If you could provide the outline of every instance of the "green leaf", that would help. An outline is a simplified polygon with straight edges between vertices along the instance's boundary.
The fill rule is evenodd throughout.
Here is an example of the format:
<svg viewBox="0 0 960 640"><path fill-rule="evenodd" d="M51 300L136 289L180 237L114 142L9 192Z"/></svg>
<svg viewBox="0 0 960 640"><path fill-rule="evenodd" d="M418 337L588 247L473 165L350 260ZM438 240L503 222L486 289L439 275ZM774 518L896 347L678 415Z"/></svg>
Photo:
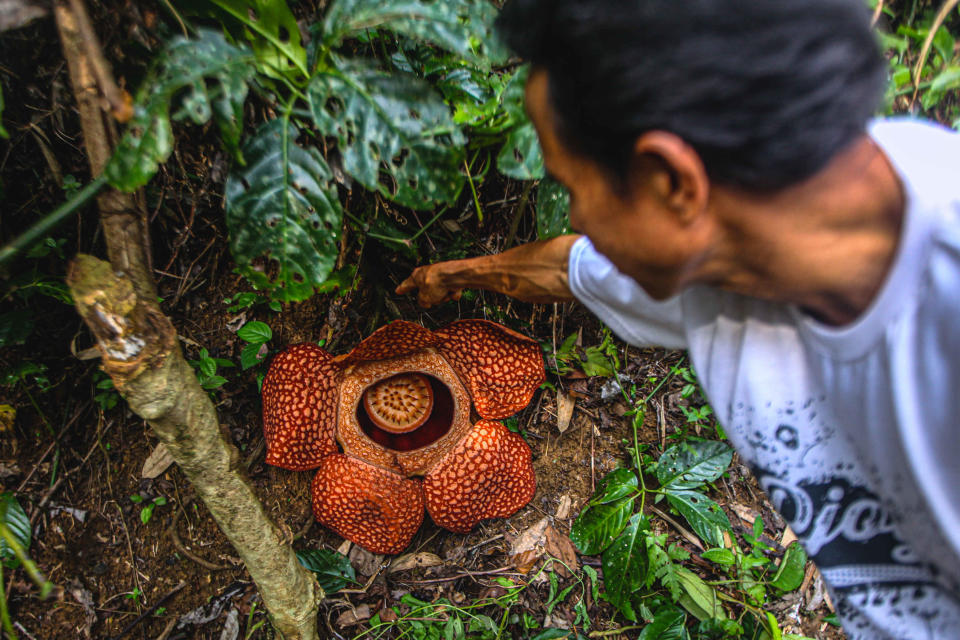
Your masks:
<svg viewBox="0 0 960 640"><path fill-rule="evenodd" d="M778 568L773 578L770 582L770 586L785 592L791 591L798 588L802 583L805 573L805 568L807 557L805 550L796 540L786 550Z"/></svg>
<svg viewBox="0 0 960 640"><path fill-rule="evenodd" d="M553 179L545 178L540 183L538 187L536 209L538 239L543 240L570 233L569 210L569 193L563 185Z"/></svg>
<svg viewBox="0 0 960 640"><path fill-rule="evenodd" d="M684 630L685 614L679 608L672 606L658 608L651 623L645 625L637 640L669 640L680 639Z"/></svg>
<svg viewBox="0 0 960 640"><path fill-rule="evenodd" d="M369 189L378 191L402 205L418 209L430 208L439 203L452 202L459 194L465 178L461 171L464 160L464 139L447 106L429 84L413 76L388 74L364 63L356 62L341 62L341 70L332 69L314 77L308 89L311 114L320 132L338 140L344 170Z"/></svg>
<svg viewBox="0 0 960 640"><path fill-rule="evenodd" d="M182 108L172 118L178 120L188 117L197 124L204 124L216 111L221 128L234 125L219 120L228 113L238 115L237 105L242 105L247 93L247 82L254 75L253 56L250 52L227 43L220 33L200 29L197 39L177 37L169 42L157 60L136 98L133 117L104 171L111 185L121 190L132 191L146 184L169 155L173 146L170 110L175 95L181 95Z"/></svg>
<svg viewBox="0 0 960 640"><path fill-rule="evenodd" d="M31 312L27 310L16 310L0 314L0 347L23 344L33 331L34 325Z"/></svg>
<svg viewBox="0 0 960 640"><path fill-rule="evenodd" d="M157 504L152 502L147 504L141 509L140 514L140 519L143 524L147 524L151 518L156 505Z"/></svg>
<svg viewBox="0 0 960 640"><path fill-rule="evenodd" d="M614 502L588 506L580 515L574 523L571 529L570 538L582 555L594 555L606 549L622 531L632 511L635 496L630 496Z"/></svg>
<svg viewBox="0 0 960 640"><path fill-rule="evenodd" d="M724 543L723 532L732 529L729 520L724 512L716 503L699 492L691 491L671 491L666 494L670 504L680 512L689 523L699 537L712 546L720 546Z"/></svg>
<svg viewBox="0 0 960 640"><path fill-rule="evenodd" d="M416 0L337 0L327 13L324 25L324 38L330 46L350 35L374 28L385 28L408 37L436 45L484 67L505 62L507 51L494 32L493 24L497 14L495 6L486 0L450 0L438 1Z"/></svg>
<svg viewBox="0 0 960 640"><path fill-rule="evenodd" d="M647 550L644 538L650 530L648 520L641 514L637 513L632 516L620 536L603 552L602 561L607 599L629 620L636 621L637 616L632 607L631 599L632 593L643 585L646 578L648 566Z"/></svg>
<svg viewBox="0 0 960 640"><path fill-rule="evenodd" d="M701 554L703 558L720 565L727 566L731 566L735 564L736 560L735 554L731 550L724 548L711 548Z"/></svg>
<svg viewBox="0 0 960 640"><path fill-rule="evenodd" d="M296 144L297 129L278 118L263 124L242 149L248 163L246 167L236 168L227 179L225 193L226 222L230 232L231 249L240 271L258 288L270 290L275 299L285 301L301 301L311 296L314 288L322 284L330 273L337 259L342 212L331 171L320 153L315 148L303 148ZM264 258L276 263L276 270L265 270L259 262Z"/></svg>
<svg viewBox="0 0 960 640"><path fill-rule="evenodd" d="M943 93L950 90L960 88L960 66L948 66L936 76L927 91Z"/></svg>
<svg viewBox="0 0 960 640"><path fill-rule="evenodd" d="M693 489L716 479L726 471L732 459L733 451L727 444L715 441L686 441L668 448L659 459L656 472L662 488L672 490Z"/></svg>
<svg viewBox="0 0 960 640"><path fill-rule="evenodd" d="M544 178L545 170L539 140L532 122L526 121L511 130L497 158L497 167L500 172L509 177L520 180L530 180Z"/></svg>
<svg viewBox="0 0 960 640"><path fill-rule="evenodd" d="M29 519L12 492L4 492L0 497L0 519L9 529L24 551L28 551L31 541L31 528ZM17 568L20 564L13 550L7 543L5 538L0 537L0 559L6 568Z"/></svg>
<svg viewBox="0 0 960 640"><path fill-rule="evenodd" d="M260 354L262 343L251 343L244 346L240 353L241 367L243 371L255 366L261 362Z"/></svg>
<svg viewBox="0 0 960 640"><path fill-rule="evenodd" d="M680 604L690 613L700 620L719 618L725 618L726 614L720 603L720 600L714 588L708 585L698 576L686 568L681 567L676 571L683 593L679 600Z"/></svg>
<svg viewBox="0 0 960 640"><path fill-rule="evenodd" d="M299 28L295 17L284 0L212 0L213 3L245 25L244 35L251 44L262 71L269 75L304 76L308 75L306 49L302 46Z"/></svg>
<svg viewBox="0 0 960 640"><path fill-rule="evenodd" d="M201 383L202 388L206 390L213 390L218 388L224 385L227 381L223 376L215 375L205 379Z"/></svg>
<svg viewBox="0 0 960 640"><path fill-rule="evenodd" d="M216 374L217 366L214 360L208 357L200 360L199 363L199 370L202 375L207 378L214 376Z"/></svg>
<svg viewBox="0 0 960 640"><path fill-rule="evenodd" d="M237 332L238 337L248 343L261 344L268 342L272 337L272 330L266 323L258 321L251 321L242 326Z"/></svg>
<svg viewBox="0 0 960 640"><path fill-rule="evenodd" d="M590 504L600 504L607 503L619 500L636 492L638 485L637 476L631 469L619 468L607 474L601 481L593 498L591 499Z"/></svg>
<svg viewBox="0 0 960 640"><path fill-rule="evenodd" d="M326 549L296 550L296 555L300 563L305 567L316 574L318 582L328 596L341 590L351 583L356 583L356 574L348 558L342 554Z"/></svg>
<svg viewBox="0 0 960 640"><path fill-rule="evenodd" d="M531 640L553 640L563 638L570 638L573 632L569 629L547 628L531 638Z"/></svg>

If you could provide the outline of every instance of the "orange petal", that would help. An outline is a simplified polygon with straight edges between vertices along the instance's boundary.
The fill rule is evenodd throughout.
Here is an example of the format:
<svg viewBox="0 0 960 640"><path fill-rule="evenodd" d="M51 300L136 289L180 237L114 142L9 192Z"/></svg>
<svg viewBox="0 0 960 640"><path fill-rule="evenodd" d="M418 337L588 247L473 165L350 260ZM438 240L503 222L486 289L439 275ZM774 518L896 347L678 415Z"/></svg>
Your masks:
<svg viewBox="0 0 960 640"><path fill-rule="evenodd" d="M305 343L292 346L275 357L265 378L262 390L263 420L267 449L266 463L296 471L316 468L324 457L338 451L333 437L336 421L338 368L330 354L314 345Z"/></svg>
<svg viewBox="0 0 960 640"><path fill-rule="evenodd" d="M540 346L534 341L499 324L483 320L460 320L434 332L443 341L439 348L441 352L467 383L479 415L484 418L495 419L505 418L523 409L530 401L534 392L545 381L545 371Z"/></svg>
<svg viewBox="0 0 960 640"><path fill-rule="evenodd" d="M349 353L336 359L346 366L361 362L381 360L407 355L424 348L438 345L439 339L430 331L417 324L400 320L396 320L378 330L362 341Z"/></svg>
<svg viewBox="0 0 960 640"><path fill-rule="evenodd" d="M342 536L374 553L395 554L405 549L422 522L424 514L424 500L419 480L405 479L399 475L343 454L335 454L325 458L314 479L312 487L313 509L316 519Z"/></svg>
<svg viewBox="0 0 960 640"><path fill-rule="evenodd" d="M495 517L508 517L528 503L535 493L535 481L530 448L519 435L511 432L501 423L481 419L471 431L423 480L423 490L428 512L438 525L457 533L468 533L481 519Z"/></svg>

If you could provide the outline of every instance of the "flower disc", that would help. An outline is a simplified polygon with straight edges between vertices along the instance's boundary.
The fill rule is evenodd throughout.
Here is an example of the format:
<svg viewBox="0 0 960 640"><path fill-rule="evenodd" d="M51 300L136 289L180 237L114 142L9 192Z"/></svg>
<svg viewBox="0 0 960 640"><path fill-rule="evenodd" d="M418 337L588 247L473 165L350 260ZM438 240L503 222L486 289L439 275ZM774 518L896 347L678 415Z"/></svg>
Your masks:
<svg viewBox="0 0 960 640"><path fill-rule="evenodd" d="M408 372L389 377L370 386L363 394L364 408L371 420L382 429L394 433L406 433L419 427L427 420L433 407L433 393L428 379L424 374Z"/></svg>

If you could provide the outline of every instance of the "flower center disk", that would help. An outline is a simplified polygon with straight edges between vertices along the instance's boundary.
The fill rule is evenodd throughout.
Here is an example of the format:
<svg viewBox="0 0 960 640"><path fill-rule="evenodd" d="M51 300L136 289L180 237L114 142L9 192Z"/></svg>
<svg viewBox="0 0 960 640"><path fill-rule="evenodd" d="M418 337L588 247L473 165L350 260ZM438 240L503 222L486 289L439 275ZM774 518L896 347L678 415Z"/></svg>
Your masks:
<svg viewBox="0 0 960 640"><path fill-rule="evenodd" d="M433 407L433 393L429 379L425 375L418 373L402 373L377 382L366 390L363 395L364 408L371 421L379 427L391 433L404 433L417 429L429 418Z"/></svg>

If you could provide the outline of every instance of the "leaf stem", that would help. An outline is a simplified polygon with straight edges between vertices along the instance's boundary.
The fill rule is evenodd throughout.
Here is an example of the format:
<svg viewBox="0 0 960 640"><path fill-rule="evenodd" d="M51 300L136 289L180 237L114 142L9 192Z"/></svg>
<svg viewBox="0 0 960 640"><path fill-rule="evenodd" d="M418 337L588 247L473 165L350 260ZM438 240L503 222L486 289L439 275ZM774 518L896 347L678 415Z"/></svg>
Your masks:
<svg viewBox="0 0 960 640"><path fill-rule="evenodd" d="M465 158L463 162L466 170L466 176L472 193L474 205L478 216L478 223L483 224L483 213L472 177L471 172L471 165L468 165ZM475 154L474 159L477 158Z"/></svg>
<svg viewBox="0 0 960 640"><path fill-rule="evenodd" d="M0 620L2 623L3 628L11 639L12 640L17 640L17 636L13 628L7 604L7 601L4 584L3 569L3 565L0 561Z"/></svg>
<svg viewBox="0 0 960 640"><path fill-rule="evenodd" d="M40 590L40 598L45 599L50 593L54 586L52 582L47 581L34 562L26 553L19 541L9 528L5 521L0 521L0 535L13 552L24 568L33 582L35 583Z"/></svg>
<svg viewBox="0 0 960 640"><path fill-rule="evenodd" d="M5 263L18 253L31 245L39 238L51 230L67 217L75 212L102 189L107 182L105 177L101 175L93 180L56 209L11 242L0 248L0 265Z"/></svg>

